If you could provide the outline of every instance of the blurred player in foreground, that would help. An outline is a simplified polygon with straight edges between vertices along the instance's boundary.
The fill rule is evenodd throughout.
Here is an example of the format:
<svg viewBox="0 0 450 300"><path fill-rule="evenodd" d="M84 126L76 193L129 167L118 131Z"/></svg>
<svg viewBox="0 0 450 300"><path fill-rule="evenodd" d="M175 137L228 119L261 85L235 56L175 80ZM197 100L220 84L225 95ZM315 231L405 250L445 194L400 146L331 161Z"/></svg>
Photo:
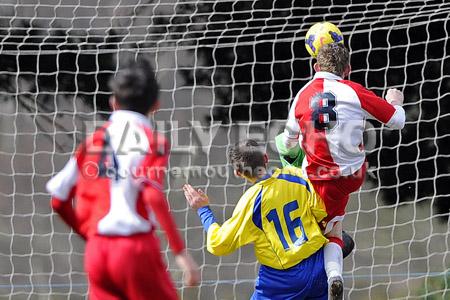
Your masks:
<svg viewBox="0 0 450 300"><path fill-rule="evenodd" d="M113 95L110 101L114 111L108 122L83 143L78 148L75 154L61 171L47 183L47 188L52 196L51 205L67 224L86 240L85 267L89 281L89 297L94 300L125 299L178 299L176 291L160 255L159 242L155 234L155 224L151 216L155 215L166 235L179 267L185 271L185 281L187 285L195 285L199 280L198 267L186 251L168 207L167 201L162 189L169 151L168 145L164 138L154 131L147 116L158 108L158 85L153 71L148 61L140 60L130 64L118 72L112 82Z"/></svg>
<svg viewBox="0 0 450 300"><path fill-rule="evenodd" d="M243 245L253 243L256 256L261 265L252 299L284 300L289 299L327 299L327 278L325 273L322 248L327 242L318 224L326 215L323 203L316 194L308 179L304 178L298 168L290 167L278 169L269 175L266 170L268 157L252 139L238 144L230 150L229 157L234 169L235 175L242 177L253 184L242 196L236 206L232 217L219 226L209 206L209 198L200 190L196 190L188 184L183 187L185 196L191 207L197 210L207 234L207 250L215 255L227 255Z"/></svg>
<svg viewBox="0 0 450 300"><path fill-rule="evenodd" d="M306 154L303 166L309 179L317 192L326 204L327 215L322 224L325 233L330 242L324 248L325 267L328 278L331 299L342 299L343 290L342 267L342 224L349 195L360 188L364 180L366 170L363 136L366 117L374 118L394 129L402 129L405 123L405 112L402 107L403 95L399 90L389 89L384 100L359 84L345 79L351 71L348 51L343 44L333 43L322 46L318 52L317 61L314 66L316 73L313 79L300 90L293 102L284 132L276 138L277 149L286 161L300 164Z"/></svg>

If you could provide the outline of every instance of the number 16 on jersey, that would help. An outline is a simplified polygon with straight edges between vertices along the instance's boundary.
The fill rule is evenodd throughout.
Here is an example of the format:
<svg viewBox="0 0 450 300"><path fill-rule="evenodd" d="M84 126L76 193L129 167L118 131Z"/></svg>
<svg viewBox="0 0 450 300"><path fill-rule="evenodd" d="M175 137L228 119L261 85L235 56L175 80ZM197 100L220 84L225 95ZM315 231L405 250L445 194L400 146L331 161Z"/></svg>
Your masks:
<svg viewBox="0 0 450 300"><path fill-rule="evenodd" d="M292 242L295 246L299 246L308 241L303 224L300 217L292 219L290 215L295 210L299 209L299 206L297 200L294 200L284 205L283 210L283 214L288 233L290 238ZM284 248L287 252L290 248L289 245L284 235L280 218L276 209L270 210L266 217L269 222L273 223L278 236ZM301 234L299 238L295 231L296 228L300 228Z"/></svg>

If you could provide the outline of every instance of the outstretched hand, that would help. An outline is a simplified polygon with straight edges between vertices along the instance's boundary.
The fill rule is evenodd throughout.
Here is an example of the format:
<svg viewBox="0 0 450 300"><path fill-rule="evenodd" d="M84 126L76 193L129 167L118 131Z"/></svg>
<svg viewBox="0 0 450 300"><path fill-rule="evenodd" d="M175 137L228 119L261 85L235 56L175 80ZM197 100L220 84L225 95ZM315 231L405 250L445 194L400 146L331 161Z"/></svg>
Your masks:
<svg viewBox="0 0 450 300"><path fill-rule="evenodd" d="M183 187L184 194L186 199L188 202L190 207L194 209L197 209L201 207L208 206L209 204L209 200L206 194L200 189L195 190L190 184L185 184Z"/></svg>

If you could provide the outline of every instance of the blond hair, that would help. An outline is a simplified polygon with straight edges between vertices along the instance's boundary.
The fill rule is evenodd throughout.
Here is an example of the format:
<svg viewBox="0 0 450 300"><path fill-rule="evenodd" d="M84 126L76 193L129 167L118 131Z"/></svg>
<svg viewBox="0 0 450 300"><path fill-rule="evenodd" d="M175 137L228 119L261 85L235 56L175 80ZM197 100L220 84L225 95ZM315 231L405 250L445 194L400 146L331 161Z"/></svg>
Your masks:
<svg viewBox="0 0 450 300"><path fill-rule="evenodd" d="M321 71L329 72L339 76L343 75L347 66L349 65L349 52L342 43L331 43L322 46L318 52L317 58L317 62L320 67Z"/></svg>

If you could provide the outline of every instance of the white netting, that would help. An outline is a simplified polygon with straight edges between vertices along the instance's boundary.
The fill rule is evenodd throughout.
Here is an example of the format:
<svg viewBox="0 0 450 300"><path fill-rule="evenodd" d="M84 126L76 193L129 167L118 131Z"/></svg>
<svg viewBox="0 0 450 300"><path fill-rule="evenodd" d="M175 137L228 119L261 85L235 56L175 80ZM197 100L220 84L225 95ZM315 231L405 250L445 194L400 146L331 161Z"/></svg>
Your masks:
<svg viewBox="0 0 450 300"><path fill-rule="evenodd" d="M402 132L390 131L374 122L368 129L368 157L370 168L366 184L350 201L344 227L355 238L356 250L345 262L345 292L349 299L448 299L450 295L449 269L450 263L449 217L450 179L450 91L449 22L450 4L445 1L280 1L73 0L4 0L0 5L0 258L0 299L78 299L86 297L87 288L83 267L83 243L51 212L44 184L55 172L59 171L85 133L100 123L107 114L109 91L106 82L124 59L141 55L153 60L161 86L162 109L156 118L158 128L171 138L172 152L167 187L171 208L188 247L202 268L203 281L199 289L182 288L181 276L166 245L162 248L183 299L248 299L252 291L257 268L252 249L247 247L227 257L217 258L206 252L204 235L197 216L187 208L180 189L185 180L206 189L212 200L216 217L221 221L229 217L238 198L247 186L242 181L227 175L230 170L225 155L229 145L249 135L266 141L272 166L279 163L273 148L273 138L281 129L293 96L312 76L311 62L304 48L304 35L312 23L326 19L336 23L342 31L352 54L353 71L350 78L381 94L389 87L404 89L406 98L407 124Z"/></svg>

